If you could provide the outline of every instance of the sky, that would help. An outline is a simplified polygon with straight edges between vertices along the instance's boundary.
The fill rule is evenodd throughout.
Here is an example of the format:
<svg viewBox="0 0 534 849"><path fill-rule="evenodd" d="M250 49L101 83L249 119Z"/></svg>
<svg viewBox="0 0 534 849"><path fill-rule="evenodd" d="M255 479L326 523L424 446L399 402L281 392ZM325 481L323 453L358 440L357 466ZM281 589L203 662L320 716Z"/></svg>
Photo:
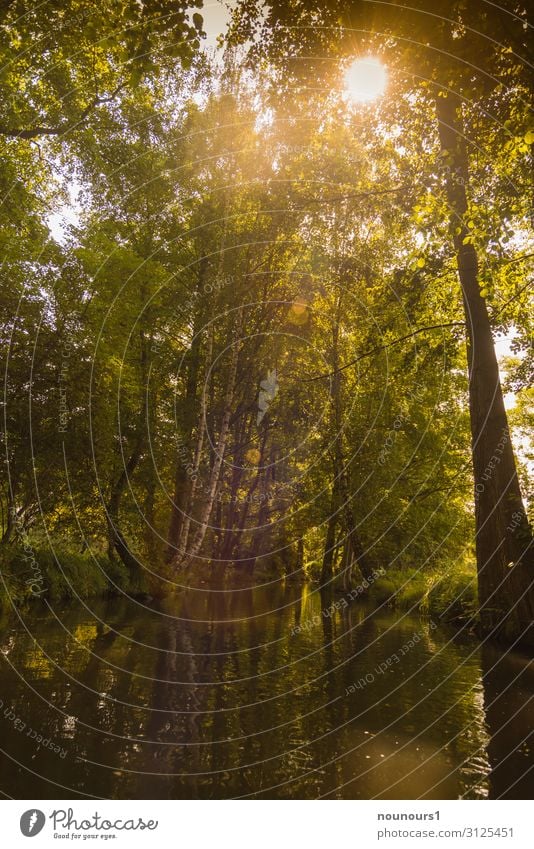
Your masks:
<svg viewBox="0 0 534 849"><path fill-rule="evenodd" d="M229 13L228 9L236 4L232 2L220 2L220 0L205 0L203 7L200 11L204 20L204 30L207 34L204 44L206 49L212 49L216 47L216 42L217 36L224 32L229 19Z"/></svg>

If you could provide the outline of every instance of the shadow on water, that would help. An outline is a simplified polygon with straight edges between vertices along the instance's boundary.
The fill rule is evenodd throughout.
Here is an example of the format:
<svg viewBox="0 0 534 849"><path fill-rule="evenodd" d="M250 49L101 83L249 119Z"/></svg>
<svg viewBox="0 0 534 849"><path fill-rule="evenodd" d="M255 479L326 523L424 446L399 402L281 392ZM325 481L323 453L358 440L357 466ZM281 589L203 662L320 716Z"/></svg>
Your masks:
<svg viewBox="0 0 534 849"><path fill-rule="evenodd" d="M3 660L0 669L0 725L4 742L0 770L0 790L15 798L221 798L234 797L281 798L530 798L534 789L533 719L534 668L525 655L484 646L422 618L386 609L377 610L302 586L280 584L255 588L245 586L200 588L179 593L154 612L126 599L58 609L45 606L14 616L0 635Z"/></svg>
<svg viewBox="0 0 534 849"><path fill-rule="evenodd" d="M482 665L484 689L484 705L489 738L487 755L491 766L489 783L491 798L532 799L534 786L534 662L524 656L510 652L503 654L493 646L483 646L482 651Z"/></svg>

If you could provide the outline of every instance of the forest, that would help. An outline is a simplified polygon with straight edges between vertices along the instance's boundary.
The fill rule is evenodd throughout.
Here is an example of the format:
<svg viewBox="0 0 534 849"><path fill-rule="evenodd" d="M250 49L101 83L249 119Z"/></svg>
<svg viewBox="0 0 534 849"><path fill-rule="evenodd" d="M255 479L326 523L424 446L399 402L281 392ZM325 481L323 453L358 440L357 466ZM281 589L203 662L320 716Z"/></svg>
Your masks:
<svg viewBox="0 0 534 849"><path fill-rule="evenodd" d="M317 756L301 750L318 730L346 727L354 700L366 698L377 722L376 698L391 664L439 663L435 679L456 681L442 702L451 713L440 734L475 723L464 743L447 741L460 777L455 785L433 748L429 791L412 774L416 757L408 742L400 776L381 778L383 750L369 737L365 743L378 770L360 794L522 795L532 755L512 736L532 727L530 710L512 686L512 661L503 659L496 679L493 655L508 646L530 654L534 643L534 576L532 218L534 148L532 26L526 2L314 0L246 0L202 6L201 0L51 0L41 3L7 0L0 5L0 308L3 386L2 422L0 643L12 670L0 671L3 692L17 692L19 712L26 696L17 677L40 683L30 698L36 728L44 697L49 735L66 754L72 742L71 713L80 724L71 794L94 790L91 760L100 750L80 716L113 738L111 730L194 747L158 761L158 772L198 776L169 789L163 778L154 779L154 793L202 797L214 793L207 769L218 775L220 794L352 794L353 772L332 766L317 774ZM256 740L245 718L234 724L233 706L283 697L288 679L321 716L313 728L292 701L300 761L277 735ZM27 798L57 796L69 766L49 750ZM142 794L118 766L96 792L117 797ZM419 702L409 685L382 709L405 717ZM236 755L222 754L214 742L232 739L237 727L248 740ZM155 766L134 746L121 756L144 772ZM252 768L260 755L285 766L257 777ZM252 715L261 730L267 715L285 721L279 703ZM359 639L373 644L379 632L383 642L358 666ZM310 769L315 783L290 787L293 776ZM3 787L17 786L18 769L8 762ZM439 722L439 698L419 722ZM485 719L470 695L483 685ZM503 770L495 752L515 753ZM234 757L243 758L241 779L232 772ZM470 757L481 776L461 772ZM511 731L498 725L507 714L516 718ZM156 717L165 709L173 714L166 727ZM352 740L338 737L340 759ZM471 655L481 651L481 673Z"/></svg>
<svg viewBox="0 0 534 849"><path fill-rule="evenodd" d="M158 597L177 586L235 573L258 581L313 580L322 587L376 584L375 591L477 618L484 631L515 638L527 630L534 613L529 427L532 422L531 180L534 137L526 10L520 14L459 2L441 2L443 16L418 14L394 3L382 10L365 3L244 2L233 9L221 54L202 50L203 20L195 5L108 0L96 15L87 1L35 6L10 1L2 14L0 152L2 160L2 338L4 350L2 540L6 592L19 599L33 595L129 589ZM372 92L378 71L388 75L386 91ZM503 25L503 44L491 38ZM504 338L504 362L495 351Z"/></svg>

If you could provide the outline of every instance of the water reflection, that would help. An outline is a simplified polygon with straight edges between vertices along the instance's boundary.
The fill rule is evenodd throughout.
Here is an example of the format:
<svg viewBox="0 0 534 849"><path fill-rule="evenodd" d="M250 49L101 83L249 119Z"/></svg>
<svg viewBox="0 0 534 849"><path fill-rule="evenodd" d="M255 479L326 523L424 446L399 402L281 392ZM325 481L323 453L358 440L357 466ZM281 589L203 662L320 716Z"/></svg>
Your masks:
<svg viewBox="0 0 534 849"><path fill-rule="evenodd" d="M534 724L533 720L534 662L523 656L510 652L504 655L492 646L484 646L482 650L482 664L484 687L484 706L489 736L487 752L491 768L489 784L491 798L532 799L534 786Z"/></svg>
<svg viewBox="0 0 534 849"><path fill-rule="evenodd" d="M157 612L125 600L59 609L43 607L11 620L1 633L0 718L5 751L0 764L0 790L16 798L215 798L251 796L262 798L529 798L534 788L534 756L532 744L534 672L526 657L485 647L421 618L389 610L372 611L361 604L348 605L338 596L321 595L310 588L287 584L270 587L184 591Z"/></svg>

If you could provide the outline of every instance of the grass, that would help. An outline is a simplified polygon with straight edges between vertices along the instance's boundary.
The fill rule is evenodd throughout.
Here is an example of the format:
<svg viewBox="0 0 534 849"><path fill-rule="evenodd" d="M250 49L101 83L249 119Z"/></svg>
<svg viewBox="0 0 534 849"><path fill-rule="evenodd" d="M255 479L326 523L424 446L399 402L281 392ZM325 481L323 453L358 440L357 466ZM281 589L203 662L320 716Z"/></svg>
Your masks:
<svg viewBox="0 0 534 849"><path fill-rule="evenodd" d="M438 614L443 621L473 620L477 617L478 604L475 566L454 564L439 572L429 572L413 569L404 569L390 570L376 580L370 588L368 597L376 603L388 603L392 606L404 609L412 609L429 616Z"/></svg>
<svg viewBox="0 0 534 849"><path fill-rule="evenodd" d="M0 605L7 608L10 596L18 606L30 601L42 592L42 596L56 601L67 601L76 597L106 596L117 593L115 585L125 592L135 594L145 591L142 574L132 579L124 564L112 562L104 554L93 557L87 552L83 554L55 546L55 554L48 548L35 546L27 558L20 549L4 549L0 563L3 582L0 586ZM376 604L386 603L390 606L417 611L427 616L438 615L444 621L463 621L476 619L478 606L475 568L473 564L454 563L438 570L428 571L407 567L388 570L371 585L366 597ZM313 570L307 562L307 571L313 578Z"/></svg>
<svg viewBox="0 0 534 849"><path fill-rule="evenodd" d="M18 606L39 597L45 597L56 601L74 599L76 595L83 597L113 595L116 591L114 583L123 590L132 592L140 588L133 586L128 570L121 563L113 563L105 556L101 555L96 558L87 553L82 554L55 547L55 554L48 548L33 548L31 558L26 557L20 549L4 550L1 556L1 571L3 580L0 586L0 599L3 606L8 605L10 597Z"/></svg>

